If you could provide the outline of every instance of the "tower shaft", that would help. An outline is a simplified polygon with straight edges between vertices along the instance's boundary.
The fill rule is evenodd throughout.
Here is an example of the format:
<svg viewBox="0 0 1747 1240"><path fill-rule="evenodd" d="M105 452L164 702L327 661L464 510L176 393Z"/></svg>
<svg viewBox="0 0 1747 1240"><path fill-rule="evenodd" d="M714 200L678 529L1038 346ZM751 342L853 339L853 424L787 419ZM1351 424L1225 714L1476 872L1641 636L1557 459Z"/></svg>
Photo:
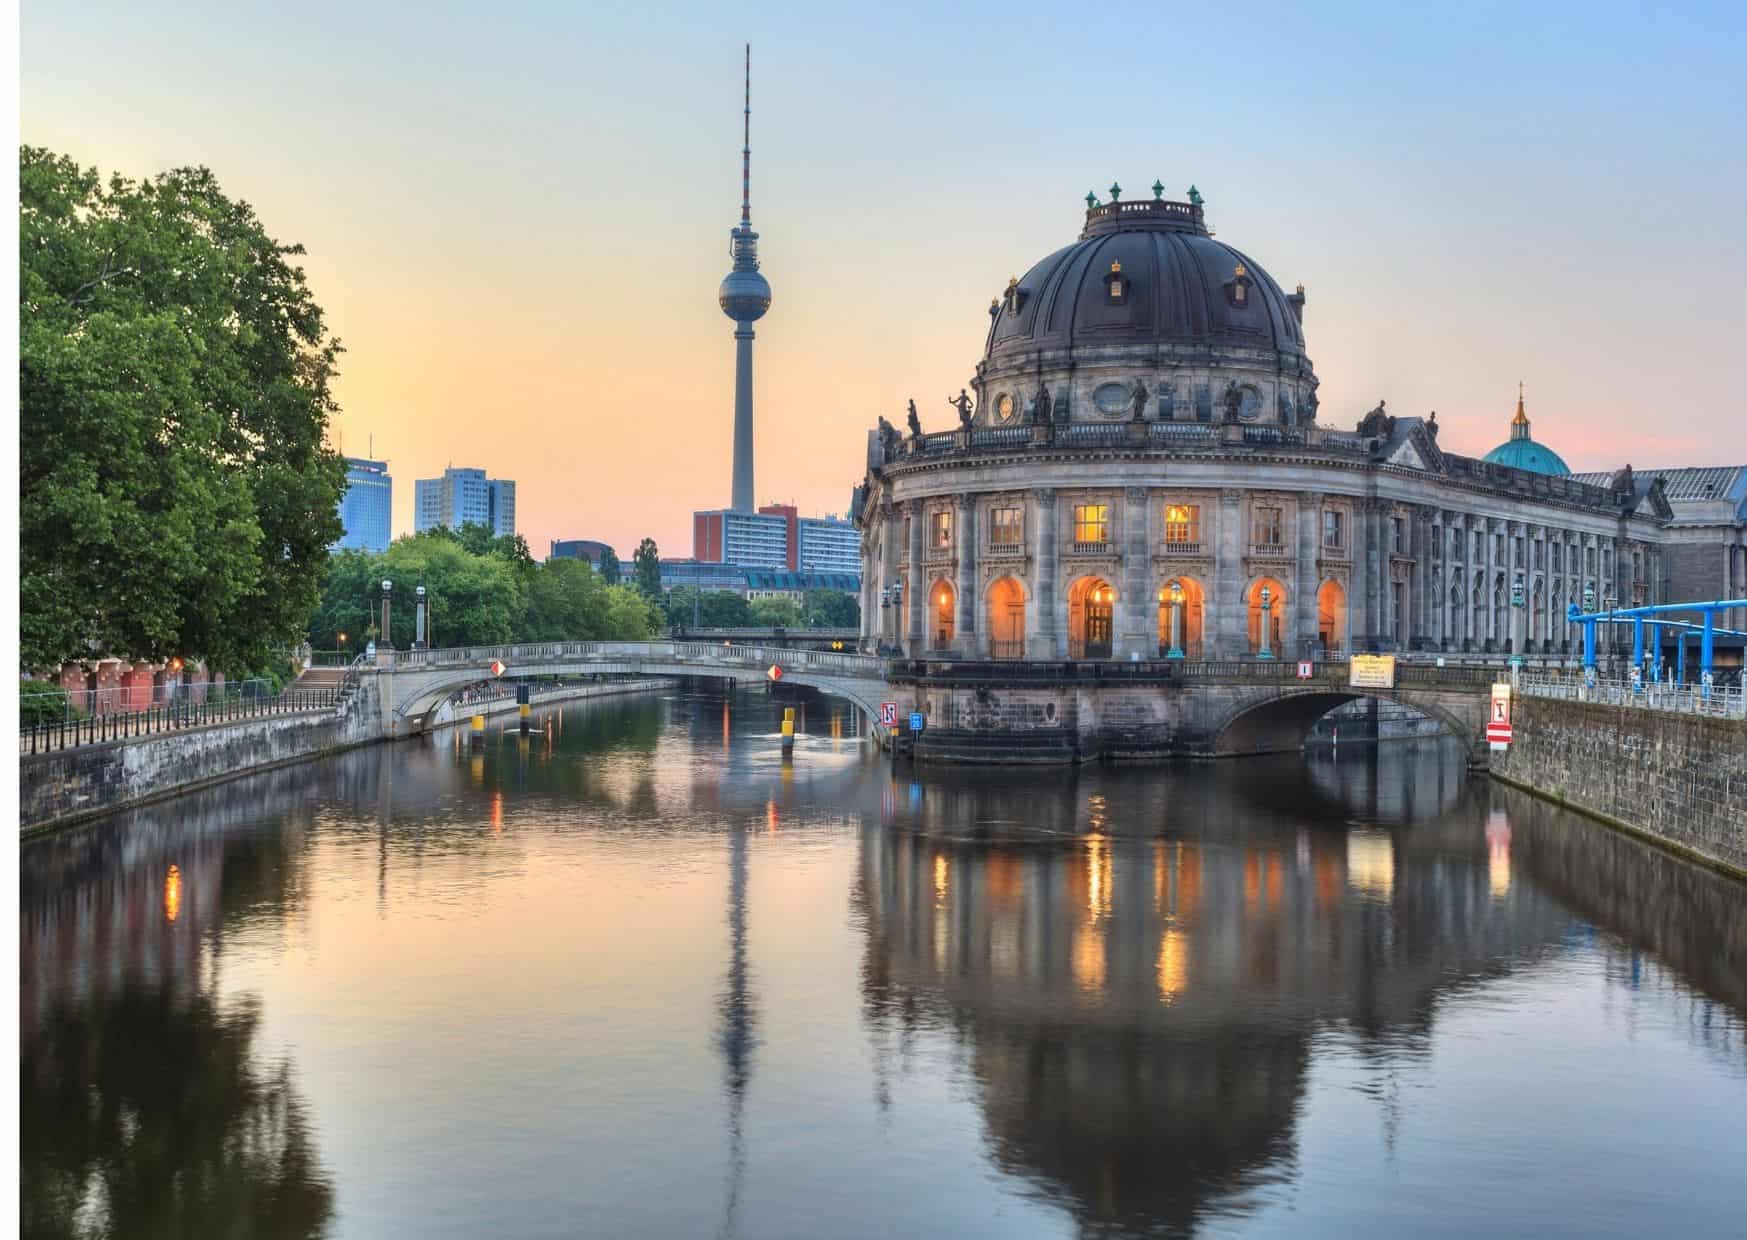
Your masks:
<svg viewBox="0 0 1747 1240"><path fill-rule="evenodd" d="M737 512L752 512L755 506L753 420L753 342L755 334L751 322L739 322L734 333L736 344L736 368L732 487L732 509Z"/></svg>

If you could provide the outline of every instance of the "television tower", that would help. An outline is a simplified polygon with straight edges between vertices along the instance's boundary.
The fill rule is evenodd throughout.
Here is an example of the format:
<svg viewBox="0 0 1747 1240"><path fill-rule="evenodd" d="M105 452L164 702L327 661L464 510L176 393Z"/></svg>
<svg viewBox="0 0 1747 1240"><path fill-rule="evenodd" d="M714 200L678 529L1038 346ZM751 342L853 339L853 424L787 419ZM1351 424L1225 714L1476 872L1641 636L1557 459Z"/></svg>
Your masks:
<svg viewBox="0 0 1747 1240"><path fill-rule="evenodd" d="M755 504L754 495L752 361L753 323L767 312L772 297L769 283L758 271L757 245L758 234L752 230L750 215L750 44L746 45L745 103L743 117L743 198L740 222L731 232L730 251L734 266L719 287L719 304L724 313L735 322L736 364L732 496L731 509L737 512L753 512Z"/></svg>

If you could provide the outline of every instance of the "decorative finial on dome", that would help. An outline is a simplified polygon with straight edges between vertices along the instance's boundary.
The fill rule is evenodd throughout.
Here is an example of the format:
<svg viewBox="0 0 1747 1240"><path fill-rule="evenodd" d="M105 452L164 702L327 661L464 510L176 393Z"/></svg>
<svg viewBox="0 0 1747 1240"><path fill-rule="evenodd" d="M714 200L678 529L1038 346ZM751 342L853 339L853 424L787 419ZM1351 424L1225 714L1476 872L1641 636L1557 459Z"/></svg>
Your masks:
<svg viewBox="0 0 1747 1240"><path fill-rule="evenodd" d="M1513 439L1530 439L1530 423L1525 411L1523 392L1523 383L1519 380L1519 397L1515 414L1511 424L1511 437Z"/></svg>
<svg viewBox="0 0 1747 1240"><path fill-rule="evenodd" d="M1122 190L1119 183L1114 182L1110 188L1111 199L1113 203L1119 201Z"/></svg>
<svg viewBox="0 0 1747 1240"><path fill-rule="evenodd" d="M1188 190L1188 199L1192 206L1199 207L1203 205L1204 200L1195 185L1192 184Z"/></svg>
<svg viewBox="0 0 1747 1240"><path fill-rule="evenodd" d="M1162 199L1162 195L1165 187L1160 180L1156 179L1151 188L1154 194L1155 201Z"/></svg>
<svg viewBox="0 0 1747 1240"><path fill-rule="evenodd" d="M1098 200L1094 192L1089 191L1085 197L1088 211L1099 205Z"/></svg>

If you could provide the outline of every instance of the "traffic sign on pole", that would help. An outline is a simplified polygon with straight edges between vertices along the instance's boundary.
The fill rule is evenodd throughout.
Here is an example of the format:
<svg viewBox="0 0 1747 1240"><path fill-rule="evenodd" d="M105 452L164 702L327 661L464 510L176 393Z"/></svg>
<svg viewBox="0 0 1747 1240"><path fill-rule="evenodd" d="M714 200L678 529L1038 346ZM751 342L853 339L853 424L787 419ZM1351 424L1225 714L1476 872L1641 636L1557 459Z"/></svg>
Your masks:
<svg viewBox="0 0 1747 1240"><path fill-rule="evenodd" d="M1487 739L1492 749L1501 750L1507 747L1512 739L1511 710L1511 685L1507 683L1496 683L1492 686L1487 729Z"/></svg>
<svg viewBox="0 0 1747 1240"><path fill-rule="evenodd" d="M1312 661L1308 660L1300 660L1297 664L1297 679L1312 679L1314 672L1314 666Z"/></svg>
<svg viewBox="0 0 1747 1240"><path fill-rule="evenodd" d="M881 725L891 727L897 725L898 705L895 701L880 702L879 715Z"/></svg>
<svg viewBox="0 0 1747 1240"><path fill-rule="evenodd" d="M490 665L490 670L493 677L501 677L507 669L505 664L500 661L494 660Z"/></svg>
<svg viewBox="0 0 1747 1240"><path fill-rule="evenodd" d="M782 676L782 670L779 665L772 664L767 671L767 675L770 680L775 681L780 680Z"/></svg>
<svg viewBox="0 0 1747 1240"><path fill-rule="evenodd" d="M909 714L909 722L910 730L914 733L919 733L923 731L926 725L926 718L922 712L916 711Z"/></svg>

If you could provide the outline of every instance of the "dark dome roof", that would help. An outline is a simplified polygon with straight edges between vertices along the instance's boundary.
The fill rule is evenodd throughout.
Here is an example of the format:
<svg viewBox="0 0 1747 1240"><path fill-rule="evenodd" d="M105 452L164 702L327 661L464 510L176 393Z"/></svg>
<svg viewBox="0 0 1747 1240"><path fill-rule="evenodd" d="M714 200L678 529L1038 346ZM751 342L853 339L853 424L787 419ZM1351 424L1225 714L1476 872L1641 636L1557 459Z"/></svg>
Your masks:
<svg viewBox="0 0 1747 1240"><path fill-rule="evenodd" d="M1226 345L1301 355L1304 345L1299 313L1303 298L1285 294L1271 277L1243 253L1211 237L1199 206L1186 203L1144 201L1114 203L1091 208L1081 240L1044 258L1017 280L1016 294L1000 301L986 349L991 360L1077 345L1176 342L1193 346ZM1109 278L1118 273L1128 284L1119 302L1110 297Z"/></svg>

